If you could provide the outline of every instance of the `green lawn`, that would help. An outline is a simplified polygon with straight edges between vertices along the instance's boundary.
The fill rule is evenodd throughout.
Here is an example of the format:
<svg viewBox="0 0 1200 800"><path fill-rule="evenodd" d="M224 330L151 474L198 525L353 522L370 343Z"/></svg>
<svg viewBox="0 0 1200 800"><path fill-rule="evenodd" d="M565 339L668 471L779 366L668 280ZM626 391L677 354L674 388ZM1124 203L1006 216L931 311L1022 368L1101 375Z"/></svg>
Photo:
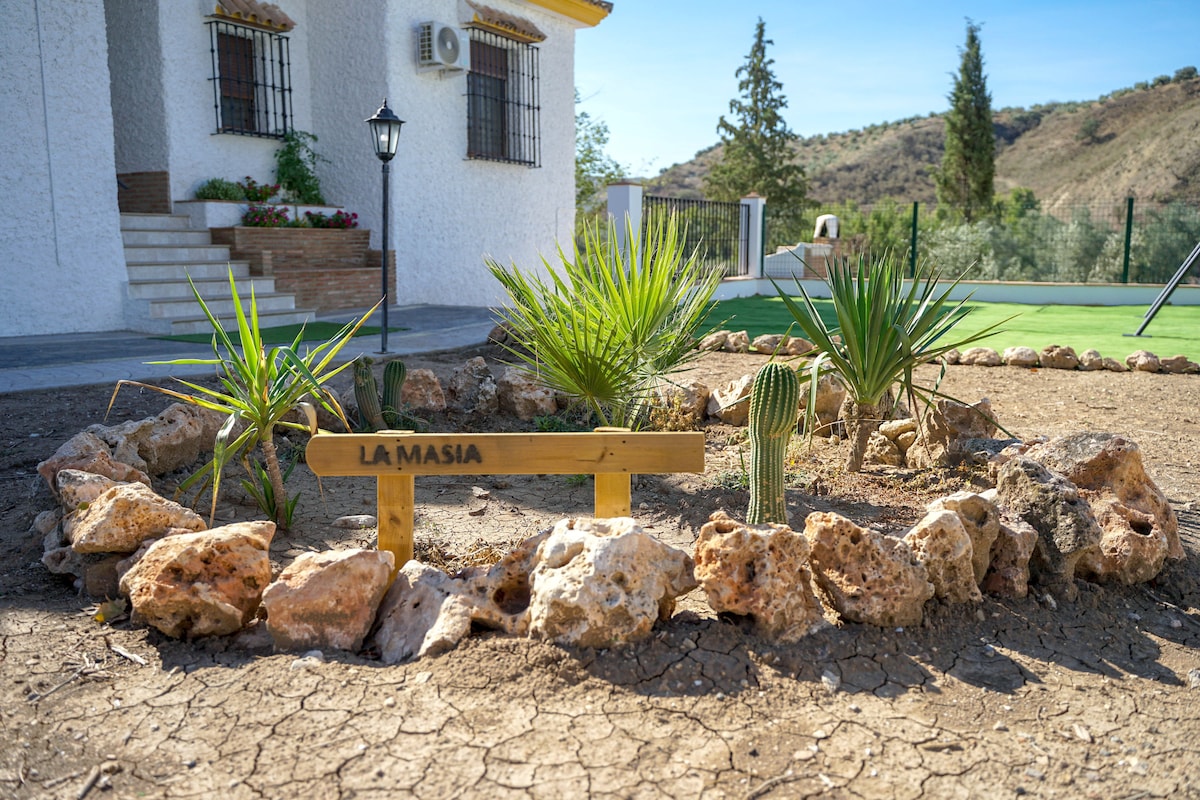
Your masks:
<svg viewBox="0 0 1200 800"><path fill-rule="evenodd" d="M1123 336L1135 332L1142 322L1147 306L1095 306L1035 305L971 302L969 314L959 324L964 333L979 330L1008 317L1015 317L1002 326L999 332L977 343L1002 352L1007 347L1024 345L1038 351L1051 344L1073 347L1078 354L1090 347L1121 361L1130 353L1143 348L1163 357L1182 354L1194 361L1200 361L1200 306L1164 306L1139 338ZM794 321L779 297L760 296L720 301L709 313L706 326L748 331L751 339L761 334L785 332ZM836 324L830 300L815 300L816 305L827 325Z"/></svg>
<svg viewBox="0 0 1200 800"><path fill-rule="evenodd" d="M304 326L303 342L322 342L331 338L342 329L343 324L323 321L313 321ZM264 345L290 345L300 330L302 325L290 325L271 327L260 329ZM214 334L208 333L156 337L164 340L197 343L210 343ZM381 329L377 326L364 326L356 332L356 337L379 334ZM228 332L235 345L240 341L237 329ZM389 332L408 330L404 327L389 326Z"/></svg>

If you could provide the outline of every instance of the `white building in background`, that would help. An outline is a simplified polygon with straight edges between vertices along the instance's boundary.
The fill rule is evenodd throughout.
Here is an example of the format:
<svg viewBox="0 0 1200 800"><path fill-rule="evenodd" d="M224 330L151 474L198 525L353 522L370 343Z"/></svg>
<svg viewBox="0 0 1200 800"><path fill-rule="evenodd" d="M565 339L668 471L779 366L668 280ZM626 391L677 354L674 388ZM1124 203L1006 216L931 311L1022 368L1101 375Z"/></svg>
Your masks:
<svg viewBox="0 0 1200 800"><path fill-rule="evenodd" d="M328 201L358 214L361 226L372 230L372 246L380 247L381 171L364 122L384 100L405 122L392 168L389 246L397 252L397 303L496 304L501 294L482 263L485 255L531 267L572 235L574 220L574 37L577 30L596 25L612 10L603 0L314 0L30 0L5 4L5 24L0 27L0 142L0 196L9 214L0 231L0 336L127 329L127 278L120 229L119 211L166 213L209 178L272 182L279 135L288 129L313 133L324 158L317 172ZM433 39L421 39L422 24L431 22Z"/></svg>

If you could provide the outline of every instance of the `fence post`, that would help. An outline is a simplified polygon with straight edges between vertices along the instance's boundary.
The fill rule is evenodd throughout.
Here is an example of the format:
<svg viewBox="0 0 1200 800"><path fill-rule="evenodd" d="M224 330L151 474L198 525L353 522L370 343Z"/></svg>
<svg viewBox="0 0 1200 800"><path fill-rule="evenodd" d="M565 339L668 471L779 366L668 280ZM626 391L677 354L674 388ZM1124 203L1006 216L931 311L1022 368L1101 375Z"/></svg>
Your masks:
<svg viewBox="0 0 1200 800"><path fill-rule="evenodd" d="M914 200L912 211L909 260L910 262L910 277L916 279L917 250L918 240L918 215L919 203Z"/></svg>
<svg viewBox="0 0 1200 800"><path fill-rule="evenodd" d="M1124 284L1128 283L1129 273L1133 216L1134 201L1134 197L1127 197L1124 245L1122 277L1120 281Z"/></svg>
<svg viewBox="0 0 1200 800"><path fill-rule="evenodd" d="M628 234L631 229L634 236L640 240L642 217L643 186L639 183L622 181L607 186L607 209L610 225L614 226L616 239L619 248L629 260L637 255L629 252Z"/></svg>
<svg viewBox="0 0 1200 800"><path fill-rule="evenodd" d="M763 272L765 245L763 240L766 199L754 193L740 199L740 205L749 207L749 216L746 231L740 233L740 240L745 243L747 274L749 278L763 278Z"/></svg>

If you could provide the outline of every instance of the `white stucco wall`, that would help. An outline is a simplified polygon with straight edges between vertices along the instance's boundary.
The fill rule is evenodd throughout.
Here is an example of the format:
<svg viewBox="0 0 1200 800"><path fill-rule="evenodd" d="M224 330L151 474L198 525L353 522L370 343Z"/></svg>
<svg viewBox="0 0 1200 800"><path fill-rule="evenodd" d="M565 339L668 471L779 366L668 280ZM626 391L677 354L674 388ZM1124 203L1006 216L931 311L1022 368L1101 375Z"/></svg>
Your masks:
<svg viewBox="0 0 1200 800"><path fill-rule="evenodd" d="M19 217L19 224L0 225L0 336L122 329L125 268L119 232L104 13L101 4L84 0L33 0L5 5L4 25L0 25L0 116L0 139L9 149L0 173L0 197Z"/></svg>
<svg viewBox="0 0 1200 800"><path fill-rule="evenodd" d="M159 5L141 0L104 0L107 25L108 55L111 89L116 170L120 173L168 170L168 159L165 96L163 84L163 62L165 58L160 37Z"/></svg>

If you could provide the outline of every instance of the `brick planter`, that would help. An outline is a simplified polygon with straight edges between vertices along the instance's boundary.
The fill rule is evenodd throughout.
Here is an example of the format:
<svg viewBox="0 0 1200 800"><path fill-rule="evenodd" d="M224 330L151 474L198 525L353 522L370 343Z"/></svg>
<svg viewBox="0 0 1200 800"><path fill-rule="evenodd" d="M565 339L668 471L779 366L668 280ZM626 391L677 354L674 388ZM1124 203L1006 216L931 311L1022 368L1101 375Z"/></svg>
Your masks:
<svg viewBox="0 0 1200 800"><path fill-rule="evenodd" d="M277 291L294 294L298 306L316 309L323 312L372 306L381 297L379 251L368 251L369 231L361 229L340 230L336 229L239 227L211 228L212 242L229 246L232 260L248 261L252 275L274 276ZM389 292L394 293L394 264L389 264Z"/></svg>

